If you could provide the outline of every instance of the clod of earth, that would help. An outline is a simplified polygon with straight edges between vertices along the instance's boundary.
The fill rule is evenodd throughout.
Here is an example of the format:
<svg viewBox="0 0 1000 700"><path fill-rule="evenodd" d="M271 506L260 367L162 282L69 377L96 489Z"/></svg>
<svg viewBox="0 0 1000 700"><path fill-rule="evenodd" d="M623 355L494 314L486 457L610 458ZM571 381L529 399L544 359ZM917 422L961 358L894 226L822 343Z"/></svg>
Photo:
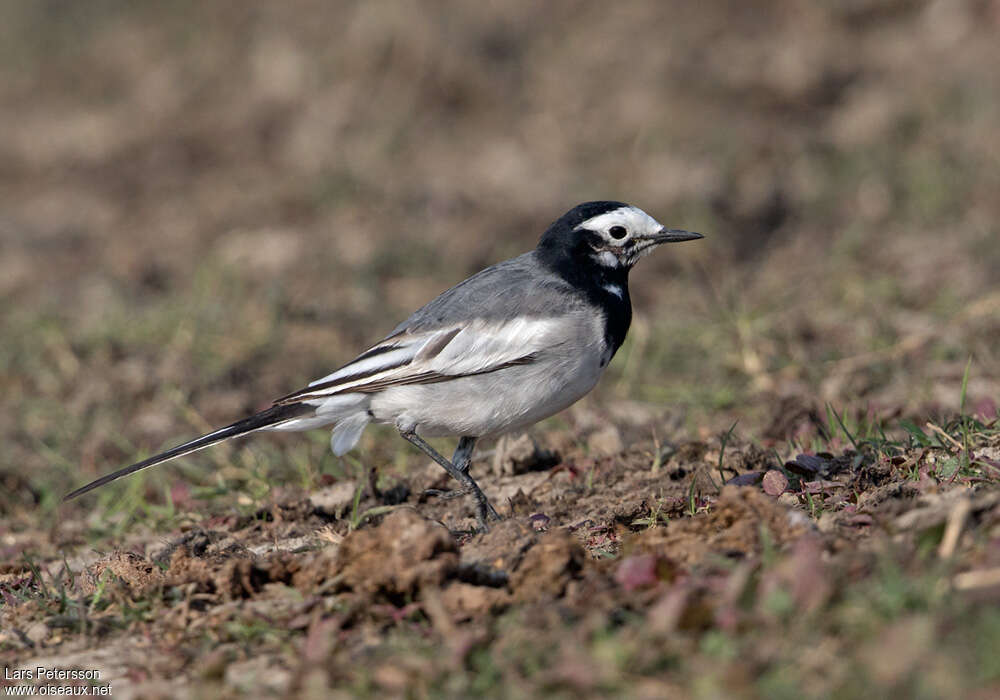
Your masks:
<svg viewBox="0 0 1000 700"><path fill-rule="evenodd" d="M688 566L702 562L712 556L744 558L760 553L764 547L763 537L769 537L773 545L782 546L795 540L814 527L800 512L777 503L774 499L751 487L725 486L709 513L700 513L690 518L672 521L668 527L647 529L635 535L625 543L625 550L632 554L646 553L665 557Z"/></svg>

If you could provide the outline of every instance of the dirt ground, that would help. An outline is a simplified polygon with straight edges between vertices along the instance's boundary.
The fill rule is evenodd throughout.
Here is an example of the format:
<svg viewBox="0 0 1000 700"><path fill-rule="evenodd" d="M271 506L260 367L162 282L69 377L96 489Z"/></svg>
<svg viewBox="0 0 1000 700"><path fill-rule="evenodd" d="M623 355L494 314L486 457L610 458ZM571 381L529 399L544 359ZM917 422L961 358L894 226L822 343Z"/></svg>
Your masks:
<svg viewBox="0 0 1000 700"><path fill-rule="evenodd" d="M421 498L424 489L441 481L436 464L374 497L365 485L339 481L311 492L285 493L256 514L207 517L171 534L89 553L57 534L53 548L4 566L0 579L5 601L3 638L9 667L99 668L116 695L151 697L284 694L462 694L613 693L658 697L717 692L788 690L797 684L767 676L787 673L817 696L900 687L940 696L968 685L963 673L983 674L995 647L968 650L973 658L951 657L948 644L987 645L996 630L995 610L981 617L1000 593L1000 492L989 479L935 476L928 449L878 457L868 448L775 463L773 452L747 445L684 443L665 450L640 442L625 452L597 459L572 452L553 467L485 478L506 519L486 534L473 534L468 503ZM1000 473L1000 430L970 447L987 470ZM58 559L55 552L80 551L77 559Z"/></svg>
<svg viewBox="0 0 1000 700"><path fill-rule="evenodd" d="M52 684L125 697L974 697L1000 696L1000 256L999 3L992 1L604 3L204 3L138 4L101 0L0 5L0 658L2 690ZM633 202L669 225L704 232L706 239L642 260L630 280L635 316L628 340L591 396L525 434L479 445L472 472L505 519L479 535L468 500L431 494L450 487L445 475L386 428L369 429L356 452L335 459L324 433L256 437L202 452L62 504L63 493L106 472L250 413L347 361L425 300L486 265L529 249L547 224L578 201L608 198Z"/></svg>

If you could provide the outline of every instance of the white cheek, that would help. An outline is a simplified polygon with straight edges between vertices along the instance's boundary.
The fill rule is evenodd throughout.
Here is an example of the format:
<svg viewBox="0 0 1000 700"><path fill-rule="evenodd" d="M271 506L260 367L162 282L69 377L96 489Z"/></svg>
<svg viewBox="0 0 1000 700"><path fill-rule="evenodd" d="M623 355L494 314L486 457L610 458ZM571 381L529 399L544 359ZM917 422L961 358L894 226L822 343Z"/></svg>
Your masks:
<svg viewBox="0 0 1000 700"><path fill-rule="evenodd" d="M611 268L618 267L620 263L616 255L610 251L605 250L594 256L597 262L603 266Z"/></svg>
<svg viewBox="0 0 1000 700"><path fill-rule="evenodd" d="M603 285L603 289L613 294L619 298L623 298L622 288L618 284L607 284Z"/></svg>

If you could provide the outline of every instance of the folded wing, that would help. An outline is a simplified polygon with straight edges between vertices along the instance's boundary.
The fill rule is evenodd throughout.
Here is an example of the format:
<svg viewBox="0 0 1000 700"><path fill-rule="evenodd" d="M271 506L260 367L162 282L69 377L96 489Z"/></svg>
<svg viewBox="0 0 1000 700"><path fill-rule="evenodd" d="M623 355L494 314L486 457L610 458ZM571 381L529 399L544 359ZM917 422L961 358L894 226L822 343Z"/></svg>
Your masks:
<svg viewBox="0 0 1000 700"><path fill-rule="evenodd" d="M313 382L308 386L276 401L276 405L311 403L346 393L372 393L392 386L443 381L460 377L488 373L515 365L531 363L542 353L553 348L557 341L560 320L556 318L520 318L508 320L479 320L428 330L399 332L387 338L335 372Z"/></svg>

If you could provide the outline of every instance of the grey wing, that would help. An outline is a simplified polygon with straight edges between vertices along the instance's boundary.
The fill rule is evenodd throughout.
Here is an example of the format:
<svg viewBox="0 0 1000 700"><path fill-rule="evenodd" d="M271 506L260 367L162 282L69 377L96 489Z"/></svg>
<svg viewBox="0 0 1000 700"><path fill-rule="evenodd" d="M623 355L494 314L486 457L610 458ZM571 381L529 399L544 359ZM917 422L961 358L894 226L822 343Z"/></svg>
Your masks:
<svg viewBox="0 0 1000 700"><path fill-rule="evenodd" d="M584 303L569 285L543 270L533 251L489 267L449 289L415 312L393 330L392 335L408 330L412 331L449 326L467 319L476 319L500 321L518 316L537 317L552 317L580 308Z"/></svg>
<svg viewBox="0 0 1000 700"><path fill-rule="evenodd" d="M517 364L527 364L562 341L560 320L567 312L579 307L580 302L569 294L546 294L545 286L554 284L550 276L543 275L532 252L485 269L443 293L398 325L390 335L346 365L300 390L278 400L276 405L325 400L332 396L349 393L371 393L392 386L417 383L430 383L458 377L491 372Z"/></svg>
<svg viewBox="0 0 1000 700"><path fill-rule="evenodd" d="M505 321L496 321L477 319L446 327L423 331L404 331L391 336L337 371L315 381L303 389L276 401L277 405L322 401L334 396L351 393L371 393L393 386L418 383L428 383L492 372L515 365L531 363L546 351L563 342L561 319L519 317Z"/></svg>

